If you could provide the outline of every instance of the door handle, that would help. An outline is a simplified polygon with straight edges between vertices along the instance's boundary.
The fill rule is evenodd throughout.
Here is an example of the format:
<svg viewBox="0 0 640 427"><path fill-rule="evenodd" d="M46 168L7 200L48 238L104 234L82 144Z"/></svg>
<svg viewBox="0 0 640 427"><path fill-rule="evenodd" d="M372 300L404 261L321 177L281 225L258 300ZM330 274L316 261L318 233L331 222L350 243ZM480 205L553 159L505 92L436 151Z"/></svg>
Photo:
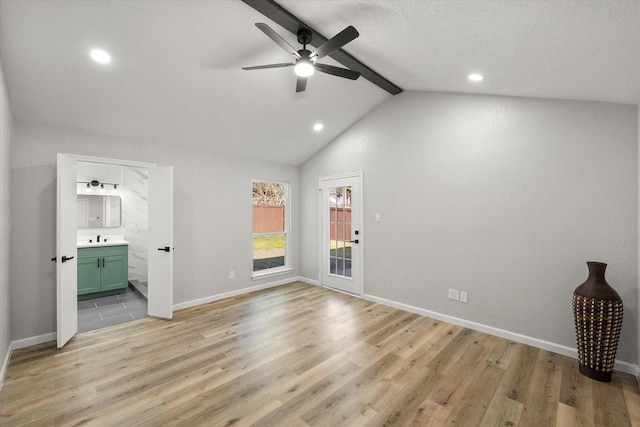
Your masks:
<svg viewBox="0 0 640 427"><path fill-rule="evenodd" d="M170 247L166 246L163 248L158 248L158 251L161 251L170 252Z"/></svg>
<svg viewBox="0 0 640 427"><path fill-rule="evenodd" d="M359 240L358 239L354 239L356 240L352 240L348 242L358 244L359 242Z"/></svg>
<svg viewBox="0 0 640 427"><path fill-rule="evenodd" d="M61 261L63 263L70 260L74 259L74 256L69 257L65 256L62 256Z"/></svg>

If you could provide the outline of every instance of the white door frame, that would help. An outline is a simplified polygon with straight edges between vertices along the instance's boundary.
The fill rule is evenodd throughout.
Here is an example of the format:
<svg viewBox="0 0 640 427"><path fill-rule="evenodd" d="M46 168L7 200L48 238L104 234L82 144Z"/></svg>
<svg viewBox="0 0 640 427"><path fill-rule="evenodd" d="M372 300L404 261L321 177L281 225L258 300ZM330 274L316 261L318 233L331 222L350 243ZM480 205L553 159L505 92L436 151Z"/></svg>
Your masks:
<svg viewBox="0 0 640 427"><path fill-rule="evenodd" d="M156 163L143 162L92 156L80 155L69 153L58 153L75 160L76 162L80 162L100 164L122 166L145 168L153 168L158 167ZM58 304L56 308L56 315L59 320L60 317L60 311L62 306L62 311L71 310L77 313L77 299L73 299L73 301L67 301L65 300L63 304ZM63 255L58 253L55 256L59 257ZM76 193L76 189L74 185L74 194ZM61 347L59 338L59 345L57 346ZM74 236L74 240L76 240L76 236ZM171 294L171 301L173 297ZM66 338L65 342L69 340Z"/></svg>
<svg viewBox="0 0 640 427"><path fill-rule="evenodd" d="M318 247L319 247L318 276L320 285L324 287L329 287L323 281L323 270L324 266L323 259L323 229L324 225L323 220L323 197L322 192L323 182L333 180L345 178L356 178L359 182L360 194L358 195L359 199L360 211L358 215L359 227L360 234L359 237L360 242L358 247L360 252L360 261L356 267L360 278L359 289L355 294L361 297L364 295L364 244L365 240L364 225L364 200L363 171L348 173L336 175L320 177L318 183L318 205L319 225L318 234L319 238ZM333 290L339 291L341 290L330 287Z"/></svg>

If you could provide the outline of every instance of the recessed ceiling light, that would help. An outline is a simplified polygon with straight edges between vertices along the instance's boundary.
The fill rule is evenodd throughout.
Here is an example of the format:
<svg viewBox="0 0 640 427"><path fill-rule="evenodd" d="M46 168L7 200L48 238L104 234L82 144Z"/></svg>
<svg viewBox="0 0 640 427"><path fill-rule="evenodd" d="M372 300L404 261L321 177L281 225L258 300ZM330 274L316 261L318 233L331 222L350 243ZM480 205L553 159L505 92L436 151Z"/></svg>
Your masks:
<svg viewBox="0 0 640 427"><path fill-rule="evenodd" d="M475 82L478 82L483 80L483 76L479 74L475 73L473 73L468 75L468 79Z"/></svg>
<svg viewBox="0 0 640 427"><path fill-rule="evenodd" d="M322 123L317 123L313 126L313 130L317 132L321 131L323 128L324 127Z"/></svg>
<svg viewBox="0 0 640 427"><path fill-rule="evenodd" d="M99 49L93 49L90 53L91 58L96 62L100 63L101 64L107 64L111 62L111 57L106 51Z"/></svg>

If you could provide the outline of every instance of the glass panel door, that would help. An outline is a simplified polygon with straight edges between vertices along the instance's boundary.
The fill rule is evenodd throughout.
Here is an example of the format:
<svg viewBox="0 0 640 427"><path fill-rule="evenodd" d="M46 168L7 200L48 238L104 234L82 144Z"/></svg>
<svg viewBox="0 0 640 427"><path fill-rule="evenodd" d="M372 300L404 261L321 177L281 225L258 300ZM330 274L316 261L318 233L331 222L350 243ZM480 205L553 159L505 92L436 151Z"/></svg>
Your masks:
<svg viewBox="0 0 640 427"><path fill-rule="evenodd" d="M362 291L362 237L361 218L362 196L362 176L358 174L336 177L320 178L322 227L321 231L321 273L322 285L360 295Z"/></svg>
<svg viewBox="0 0 640 427"><path fill-rule="evenodd" d="M329 211L330 232L326 237L330 239L329 246L329 270L330 274L346 277L352 277L352 244L351 240L352 228L351 186L329 187Z"/></svg>

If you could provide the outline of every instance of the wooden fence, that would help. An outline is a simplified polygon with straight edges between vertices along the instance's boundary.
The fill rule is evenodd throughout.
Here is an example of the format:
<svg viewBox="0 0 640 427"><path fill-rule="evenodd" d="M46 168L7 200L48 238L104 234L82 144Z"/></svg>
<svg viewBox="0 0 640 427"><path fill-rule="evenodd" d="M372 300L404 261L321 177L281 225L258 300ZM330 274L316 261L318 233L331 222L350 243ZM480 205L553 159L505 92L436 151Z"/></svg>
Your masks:
<svg viewBox="0 0 640 427"><path fill-rule="evenodd" d="M347 241L351 240L352 233L351 228L351 218L352 216L351 207L342 207L338 209L332 206L330 209L330 236L331 240L343 240Z"/></svg>
<svg viewBox="0 0 640 427"><path fill-rule="evenodd" d="M273 206L253 205L253 232L256 233L281 232L285 231L284 222L284 206Z"/></svg>

